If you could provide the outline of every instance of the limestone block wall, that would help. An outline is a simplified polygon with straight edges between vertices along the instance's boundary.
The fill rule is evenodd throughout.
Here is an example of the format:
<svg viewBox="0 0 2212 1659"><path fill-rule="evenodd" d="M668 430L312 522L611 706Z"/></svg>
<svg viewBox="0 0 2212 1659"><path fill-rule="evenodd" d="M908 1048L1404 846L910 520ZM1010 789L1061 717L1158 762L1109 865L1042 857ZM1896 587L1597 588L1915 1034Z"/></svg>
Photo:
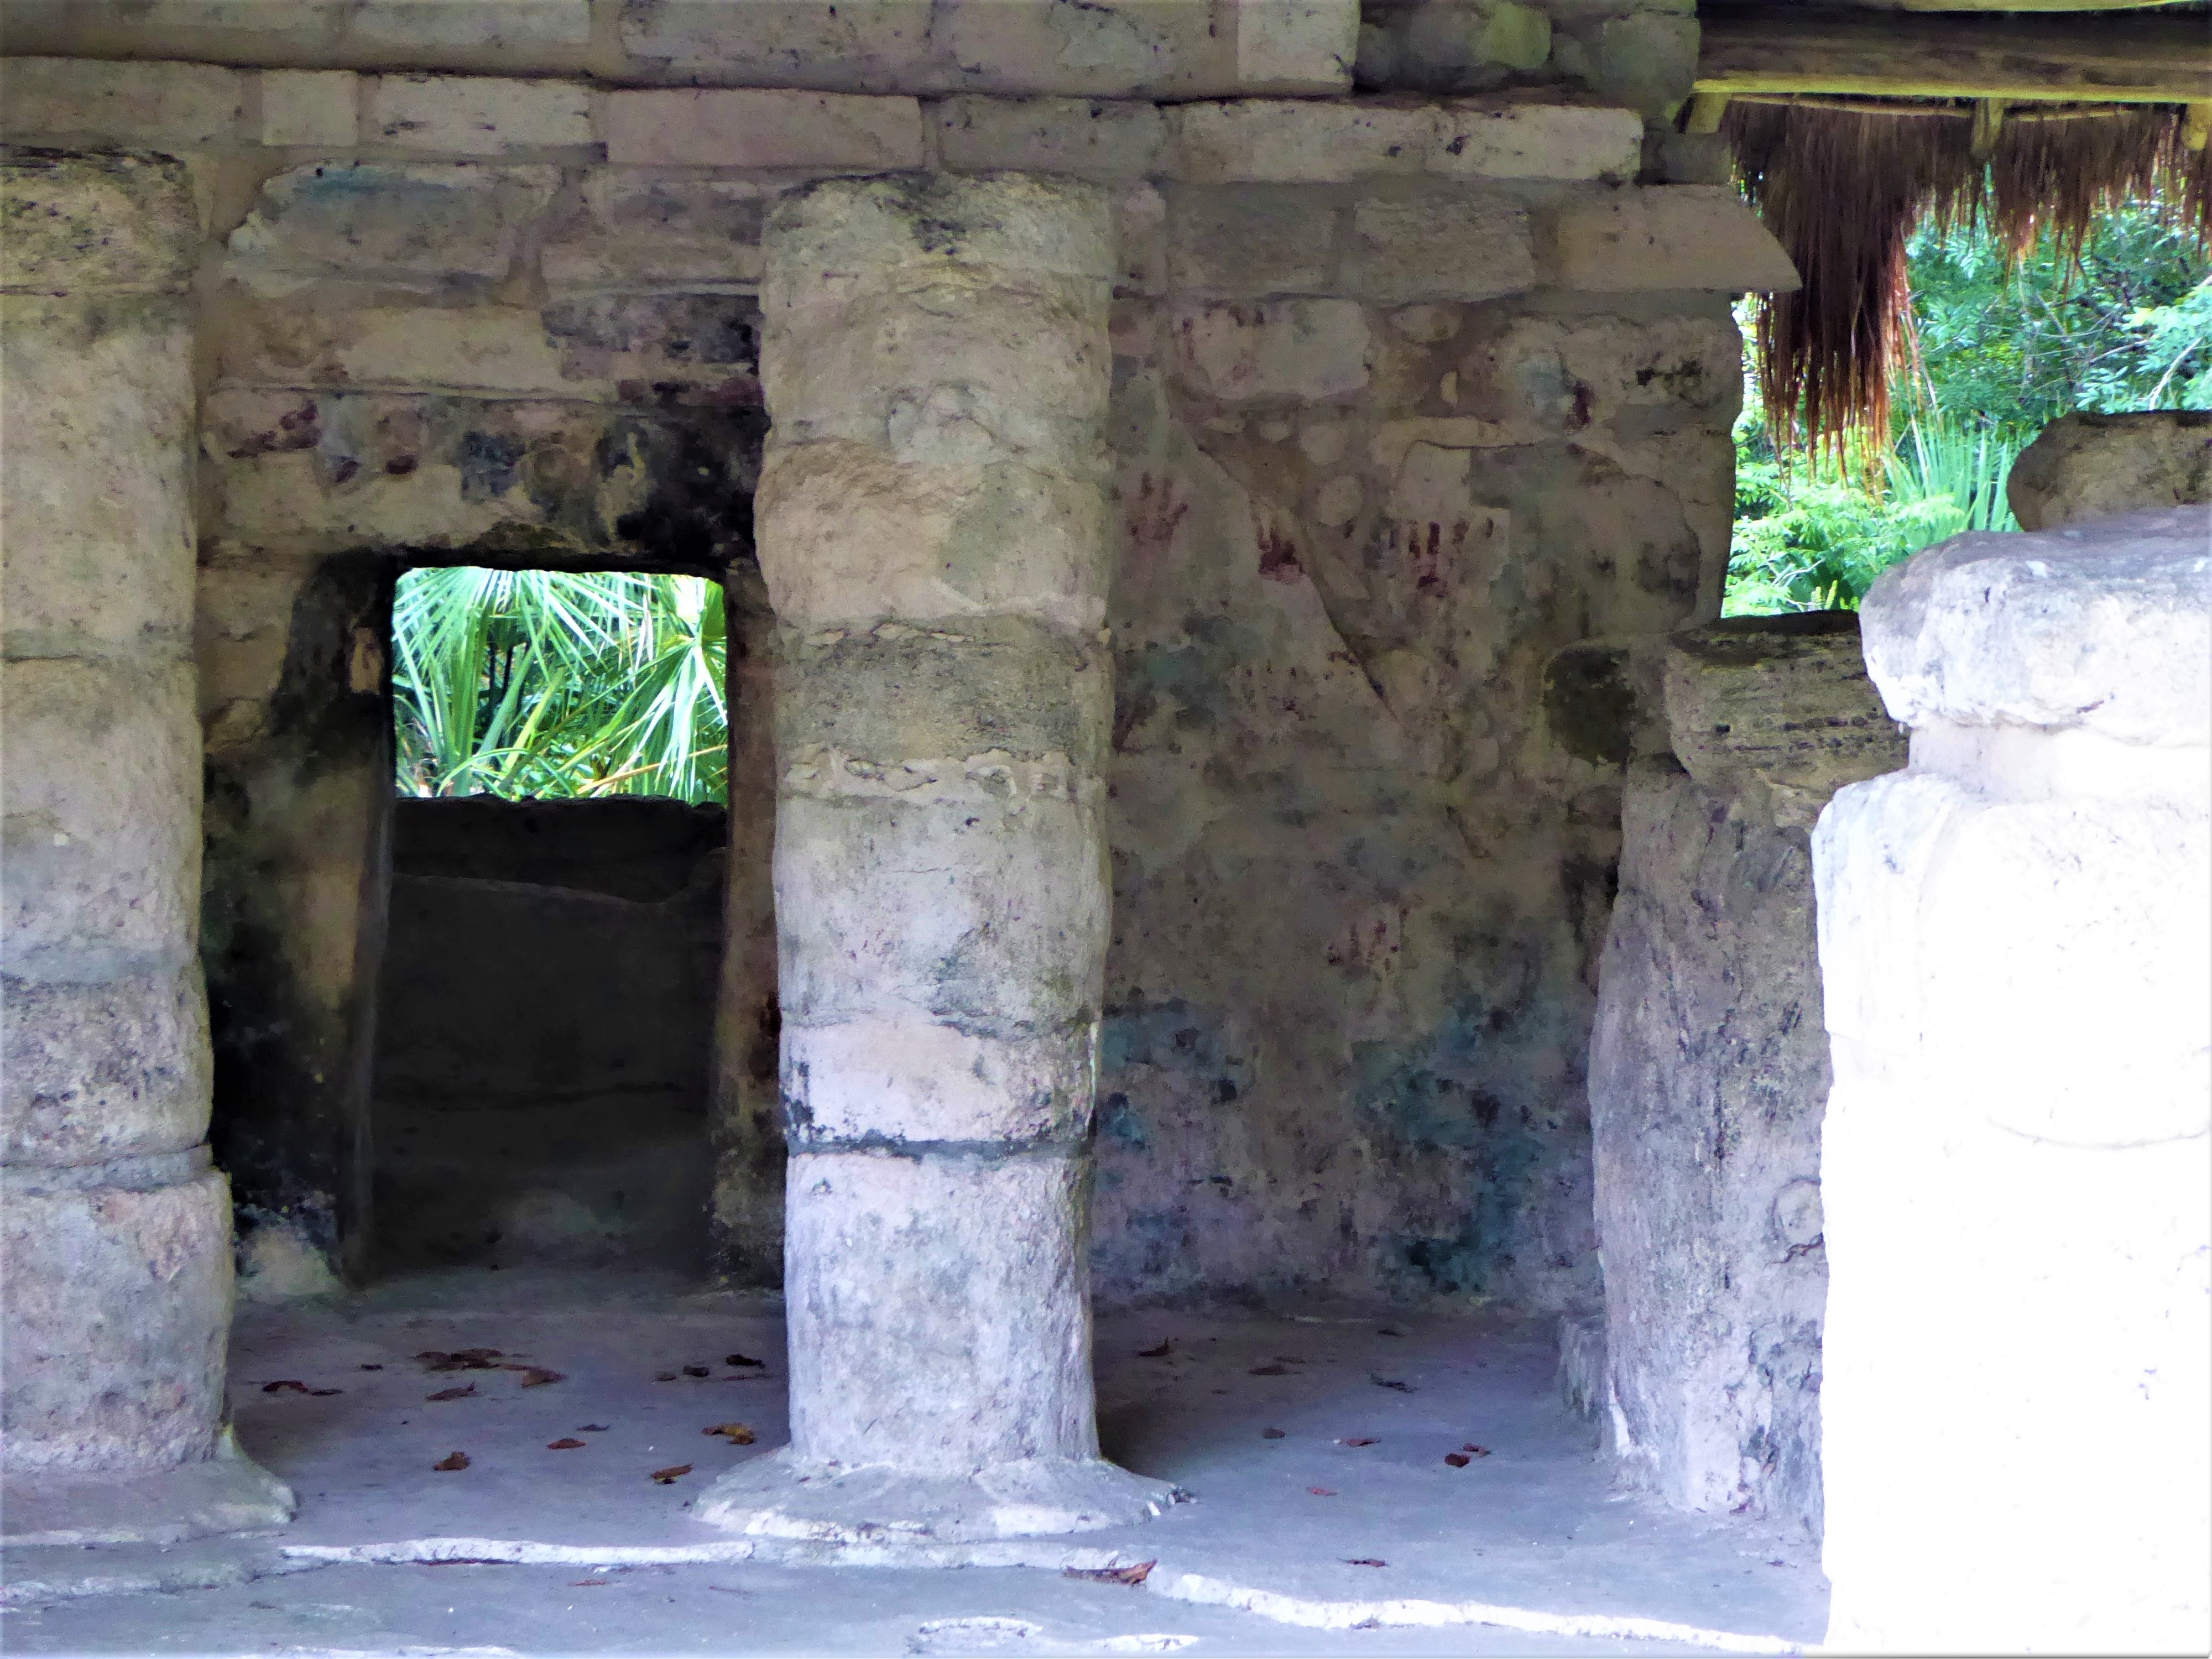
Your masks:
<svg viewBox="0 0 2212 1659"><path fill-rule="evenodd" d="M1620 764L1571 751L1541 714L1544 664L1577 641L1658 634L1717 611L1729 532L1740 356L1728 295L1796 280L1778 249L1725 189L1654 183L1636 110L1521 99L1252 97L1204 101L662 88L442 75L410 86L406 119L375 117L391 88L362 70L305 99L307 45L275 67L12 59L4 111L15 136L155 135L185 162L203 214L199 650L210 780L208 953L217 1024L218 1126L249 1221L282 1221L323 1250L356 1235L382 861L385 586L403 558L642 566L726 574L740 597L738 778L769 776L768 670L775 651L749 538L763 421L755 366L760 222L777 193L814 177L905 169L1079 175L1106 185L1119 249L1112 320L1113 562L1106 597L1117 689L1106 805L1115 899L1102 1039L1094 1279L1109 1300L1306 1285L1497 1296L1555 1308L1595 1297L1584 1057L1620 830ZM781 1197L767 792L734 793L715 1206L726 1264L772 1279Z"/></svg>
<svg viewBox="0 0 2212 1659"><path fill-rule="evenodd" d="M2020 456L2008 478L2008 503L2024 530L2037 531L2098 517L2212 501L2212 411L2159 410L2112 414L2073 412L2046 427Z"/></svg>
<svg viewBox="0 0 2212 1659"><path fill-rule="evenodd" d="M1656 651L1649 678L1662 707L1660 735L1628 772L1620 883L1604 951L1590 1066L1597 1231L1604 1272L1601 1378L1576 1381L1627 1478L1685 1509L1761 1512L1818 1537L1822 1516L1819 1404L1826 1274L1820 1194L1820 1127L1830 1082L1816 951L1808 827L1836 787L1899 764L1905 744L1865 679L1855 615L1840 612L1723 622L1674 635Z"/></svg>

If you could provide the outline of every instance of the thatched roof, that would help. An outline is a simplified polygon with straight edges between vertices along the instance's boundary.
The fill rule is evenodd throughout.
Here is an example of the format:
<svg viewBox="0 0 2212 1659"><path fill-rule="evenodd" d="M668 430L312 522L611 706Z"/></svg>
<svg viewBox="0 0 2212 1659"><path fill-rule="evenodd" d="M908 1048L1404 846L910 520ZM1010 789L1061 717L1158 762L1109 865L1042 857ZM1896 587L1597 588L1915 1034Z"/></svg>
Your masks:
<svg viewBox="0 0 2212 1659"><path fill-rule="evenodd" d="M1747 193L1799 267L1803 289L1761 302L1756 342L1771 431L1832 442L1854 427L1887 434L1888 385L1910 325L1905 242L1922 221L1981 225L2016 253L2047 234L2077 250L2098 216L2124 201L2154 199L2212 243L2212 20L2199 0L2150 14L2101 9L2093 17L1872 17L1783 5L1700 9L1707 40L1689 125L1724 134ZM1916 7L1975 5L1978 0L1903 0Z"/></svg>

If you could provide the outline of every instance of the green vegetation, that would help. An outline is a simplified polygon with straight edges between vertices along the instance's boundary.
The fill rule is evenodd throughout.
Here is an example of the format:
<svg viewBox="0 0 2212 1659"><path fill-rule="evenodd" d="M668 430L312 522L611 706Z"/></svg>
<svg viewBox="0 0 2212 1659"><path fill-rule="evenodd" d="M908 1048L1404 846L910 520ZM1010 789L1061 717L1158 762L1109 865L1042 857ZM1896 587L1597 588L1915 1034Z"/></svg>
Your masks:
<svg viewBox="0 0 2212 1659"><path fill-rule="evenodd" d="M726 637L723 589L702 578L622 574L584 574L456 567L412 570L400 579L392 616L397 787L405 794L561 798L627 793L675 796L695 803L726 799Z"/></svg>
<svg viewBox="0 0 2212 1659"><path fill-rule="evenodd" d="M2047 237L2009 268L2001 248L1981 230L1923 226L1910 246L1916 352L1911 385L1896 389L1893 428L1887 447L1854 441L1840 457L1776 447L1751 387L1735 434L1738 457L1736 520L1724 611L1733 616L1856 605L1877 574L1916 550L1966 530L2016 528L2002 495L2013 458L2050 421L2072 410L2212 409L2212 263L2192 237L2145 206L2109 214L2075 256Z"/></svg>

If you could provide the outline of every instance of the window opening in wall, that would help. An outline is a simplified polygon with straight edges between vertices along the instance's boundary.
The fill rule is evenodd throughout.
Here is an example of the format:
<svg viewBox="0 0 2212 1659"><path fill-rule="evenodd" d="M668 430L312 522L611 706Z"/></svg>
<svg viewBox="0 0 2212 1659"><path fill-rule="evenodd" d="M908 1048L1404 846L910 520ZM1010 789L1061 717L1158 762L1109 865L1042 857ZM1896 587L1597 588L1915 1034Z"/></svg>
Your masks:
<svg viewBox="0 0 2212 1659"><path fill-rule="evenodd" d="M510 799L594 799L618 795L665 795L695 803L727 799L725 599L720 585L698 577L659 574L504 570L459 566L410 570L399 580L392 617L396 784L403 798L488 794Z"/></svg>
<svg viewBox="0 0 2212 1659"><path fill-rule="evenodd" d="M712 1168L708 1121L715 989L722 945L728 773L724 588L693 575L448 568L415 568L398 582L392 622L394 774L389 895L378 999L372 1122L374 1252L379 1271L532 1267L704 1270Z"/></svg>
<svg viewBox="0 0 2212 1659"><path fill-rule="evenodd" d="M1747 352L1744 410L1736 425L1735 516L1723 614L1749 615L1856 607L1876 575L1918 550L1964 532L2018 529L2006 500L2006 481L2017 454L2048 423L2073 410L2212 410L2212 256L2168 203L2147 198L2096 216L2075 254L2057 231L2046 230L2015 258L1987 226L1923 222L1906 245L1911 325L1892 373L1886 430L1850 429L1836 442L1811 444L1771 428L1753 356ZM1737 319L1750 339L1756 302L1740 303Z"/></svg>

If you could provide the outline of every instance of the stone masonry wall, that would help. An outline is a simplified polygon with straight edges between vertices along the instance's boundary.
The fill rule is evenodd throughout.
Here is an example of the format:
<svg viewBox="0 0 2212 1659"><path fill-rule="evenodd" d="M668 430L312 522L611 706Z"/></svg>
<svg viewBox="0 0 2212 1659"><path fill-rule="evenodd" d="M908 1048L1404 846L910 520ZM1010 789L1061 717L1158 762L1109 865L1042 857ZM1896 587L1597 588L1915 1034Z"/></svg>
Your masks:
<svg viewBox="0 0 2212 1659"><path fill-rule="evenodd" d="M1740 352L1727 296L1795 280L1778 247L1727 190L1650 184L1636 111L1507 100L1257 97L1209 102L641 89L441 76L410 82L405 120L374 117L402 82L364 76L301 104L294 70L17 60L8 65L10 136L155 143L185 160L204 212L201 665L210 768L209 957L219 1028L217 1119L242 1200L333 1249L357 1157L374 971L383 751L382 586L402 558L711 570L757 599L749 510L761 428L752 343L760 217L776 192L811 177L909 168L1072 173L1109 185L1121 251L1113 331L1118 550L1108 605L1119 682L1109 805L1116 915L1107 975L1093 1266L1105 1300L1309 1285L1488 1295L1554 1307L1595 1297L1583 1059L1619 840L1620 764L1571 753L1540 711L1545 664L1577 641L1658 633L1716 611L1726 557ZM724 994L719 1207L726 1266L774 1278L773 1000Z"/></svg>

